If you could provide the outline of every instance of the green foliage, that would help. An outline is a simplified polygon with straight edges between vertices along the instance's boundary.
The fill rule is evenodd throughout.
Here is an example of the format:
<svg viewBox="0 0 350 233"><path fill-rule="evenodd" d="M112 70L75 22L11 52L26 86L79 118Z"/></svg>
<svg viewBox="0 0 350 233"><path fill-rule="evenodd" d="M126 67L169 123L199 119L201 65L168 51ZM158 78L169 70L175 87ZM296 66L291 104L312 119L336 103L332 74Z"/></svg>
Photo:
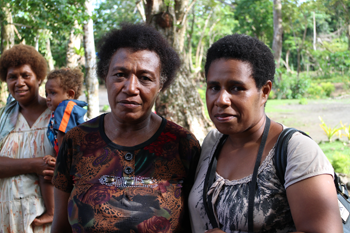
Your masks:
<svg viewBox="0 0 350 233"><path fill-rule="evenodd" d="M307 92L309 97L319 99L319 98L330 97L333 92L334 92L335 88L334 84L327 82L325 83L323 82L319 84L321 85L314 83L313 82L309 88L308 88Z"/></svg>
<svg viewBox="0 0 350 233"><path fill-rule="evenodd" d="M103 112L107 112L110 108L110 106L108 105L104 105L102 109Z"/></svg>
<svg viewBox="0 0 350 233"><path fill-rule="evenodd" d="M80 47L79 49L75 47L74 46L74 50L77 55L84 57L85 53L84 47Z"/></svg>
<svg viewBox="0 0 350 233"><path fill-rule="evenodd" d="M323 76L328 77L334 74L335 73L345 74L349 74L350 72L350 51L346 51L344 47L343 51L336 51L328 49L324 50L321 50L311 51L312 60L314 61L314 69L318 71L319 75Z"/></svg>
<svg viewBox="0 0 350 233"><path fill-rule="evenodd" d="M331 163L333 167L336 172L346 174L350 174L350 156L344 154L339 151L335 151L333 156L330 162L332 162Z"/></svg>
<svg viewBox="0 0 350 233"><path fill-rule="evenodd" d="M316 98L316 99L323 98L325 96L323 88L319 85L315 83L312 83L310 87L309 86L307 93L308 91L309 97Z"/></svg>
<svg viewBox="0 0 350 233"><path fill-rule="evenodd" d="M95 40L98 41L104 35L112 29L118 28L121 22L129 22L131 23L142 22L142 19L139 13L136 9L135 1L113 0L107 0L101 2L96 10L95 8L94 14L95 14L93 19L94 23L94 32Z"/></svg>
<svg viewBox="0 0 350 233"><path fill-rule="evenodd" d="M239 0L235 1L236 8L235 6L235 12L234 16L236 20L240 23L238 28L236 28L236 32L246 34L258 38L268 44L272 44L273 36L273 1L267 0Z"/></svg>
<svg viewBox="0 0 350 233"><path fill-rule="evenodd" d="M335 127L333 128L329 126L327 126L323 119L319 116L319 118L321 122L320 126L324 131L327 137L329 142L331 142L333 137L337 135L340 137L341 133L340 135L342 127Z"/></svg>
<svg viewBox="0 0 350 233"><path fill-rule="evenodd" d="M335 87L332 83L328 82L326 83L321 83L321 86L327 97L330 97L332 92L334 92L335 88Z"/></svg>
<svg viewBox="0 0 350 233"><path fill-rule="evenodd" d="M346 124L343 124L340 120L341 127L342 125L342 129L344 132L345 133L340 135L342 136L345 136L350 142L350 124L347 128Z"/></svg>
<svg viewBox="0 0 350 233"><path fill-rule="evenodd" d="M322 150L331 163L336 172L347 174L348 174L349 176L350 172L348 169L350 169L350 144L342 141L336 140L337 141L329 142L321 142L319 145Z"/></svg>
<svg viewBox="0 0 350 233"><path fill-rule="evenodd" d="M304 105L306 105L308 102L306 98L302 98L299 100L299 104Z"/></svg>
<svg viewBox="0 0 350 233"><path fill-rule="evenodd" d="M206 119L210 119L206 105L206 84L199 84L198 88L197 89L198 92L203 103L205 114L205 116L208 118Z"/></svg>
<svg viewBox="0 0 350 233"><path fill-rule="evenodd" d="M287 73L283 73L282 75L282 79L280 81L276 79L275 83L274 84L275 94L278 100L279 99L285 98L288 99L299 99L305 96L310 85L310 79L306 77L300 77L296 76L296 74Z"/></svg>

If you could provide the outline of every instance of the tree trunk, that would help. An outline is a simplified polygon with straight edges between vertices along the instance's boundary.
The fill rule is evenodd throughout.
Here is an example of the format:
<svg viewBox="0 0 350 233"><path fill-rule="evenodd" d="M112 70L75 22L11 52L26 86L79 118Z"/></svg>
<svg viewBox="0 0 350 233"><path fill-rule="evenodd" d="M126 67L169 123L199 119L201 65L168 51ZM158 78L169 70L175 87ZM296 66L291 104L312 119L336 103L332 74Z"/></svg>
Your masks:
<svg viewBox="0 0 350 233"><path fill-rule="evenodd" d="M350 21L347 27L347 31L348 45L348 49L350 52Z"/></svg>
<svg viewBox="0 0 350 233"><path fill-rule="evenodd" d="M3 29L2 33L3 45L2 51L6 50L13 47L15 44L15 34L13 22L12 15L9 8L9 4L6 5L8 6L2 7L3 12L5 16L4 18L7 22L7 23L2 25Z"/></svg>
<svg viewBox="0 0 350 233"><path fill-rule="evenodd" d="M280 64L281 53L282 49L282 36L283 32L282 19L282 5L281 0L274 0L273 16L274 28L274 35L272 48L274 56L274 58L276 62L276 68L279 68Z"/></svg>
<svg viewBox="0 0 350 233"><path fill-rule="evenodd" d="M313 49L316 50L316 37L317 39L316 35L317 37L316 32L316 25L315 12L313 12Z"/></svg>
<svg viewBox="0 0 350 233"><path fill-rule="evenodd" d="M84 46L86 63L85 67L86 73L85 79L86 85L86 99L88 104L88 108L87 115L89 118L93 118L99 115L99 85L96 72L96 65L95 67L96 61L95 48L93 30L93 20L90 18L84 26ZM91 17L93 8L90 0L85 2L85 6L89 15Z"/></svg>
<svg viewBox="0 0 350 233"><path fill-rule="evenodd" d="M80 35L76 35L74 34L75 30L79 29L79 26L77 21L75 21L74 24L74 26L70 32L69 41L67 46L66 59L66 63L67 67L69 67L73 68L78 66L80 61L82 60L82 54L78 54L77 55L76 50L79 50L80 52L81 44L81 37ZM84 62L85 64L85 60L84 58Z"/></svg>
<svg viewBox="0 0 350 233"><path fill-rule="evenodd" d="M199 95L191 74L189 64L184 63L180 69L177 77L171 86L164 93L160 94L156 102L156 110L158 114L190 130L197 138L201 143L211 127L211 123L206 118L204 114L204 107ZM191 8L195 2L195 0L190 3L188 0L174 0L168 7L160 0L147 0L144 7L147 23L152 25L162 34L166 37L169 42L178 53L182 61L185 61L184 50L184 45L187 20L187 15ZM157 17L164 15L162 14L167 14L171 17L172 21L169 25L164 26L156 22Z"/></svg>
<svg viewBox="0 0 350 233"><path fill-rule="evenodd" d="M2 7L3 15L4 13L4 18L7 22L7 24L2 23L1 44L2 46L1 51L3 51L12 48L15 44L15 35L13 22L12 15L9 8L9 4L5 5L7 6ZM4 106L6 103L7 98L9 94L7 89L7 85L6 82L2 82L0 81L1 82L0 89L0 106Z"/></svg>
<svg viewBox="0 0 350 233"><path fill-rule="evenodd" d="M44 30L44 34L46 34L45 39L46 37L45 45L46 49L45 53L45 57L48 63L49 68L49 72L50 71L54 69L54 61L52 56L50 40L51 36L51 31L47 30Z"/></svg>

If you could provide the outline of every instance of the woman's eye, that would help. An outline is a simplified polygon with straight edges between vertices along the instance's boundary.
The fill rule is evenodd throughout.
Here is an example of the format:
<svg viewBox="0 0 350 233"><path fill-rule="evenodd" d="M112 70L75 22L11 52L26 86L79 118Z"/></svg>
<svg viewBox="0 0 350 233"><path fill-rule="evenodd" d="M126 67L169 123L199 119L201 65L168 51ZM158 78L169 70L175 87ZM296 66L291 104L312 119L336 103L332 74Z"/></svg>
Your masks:
<svg viewBox="0 0 350 233"><path fill-rule="evenodd" d="M220 87L218 86L212 86L208 88L210 91L219 91L220 89Z"/></svg>
<svg viewBox="0 0 350 233"><path fill-rule="evenodd" d="M143 81L151 81L151 79L149 77L145 76L141 76L140 80L141 79Z"/></svg>
<svg viewBox="0 0 350 233"><path fill-rule="evenodd" d="M124 73L117 73L113 76L120 77L124 77L125 76Z"/></svg>
<svg viewBox="0 0 350 233"><path fill-rule="evenodd" d="M231 91L235 92L243 90L241 89L243 88L236 86L235 86L231 88Z"/></svg>

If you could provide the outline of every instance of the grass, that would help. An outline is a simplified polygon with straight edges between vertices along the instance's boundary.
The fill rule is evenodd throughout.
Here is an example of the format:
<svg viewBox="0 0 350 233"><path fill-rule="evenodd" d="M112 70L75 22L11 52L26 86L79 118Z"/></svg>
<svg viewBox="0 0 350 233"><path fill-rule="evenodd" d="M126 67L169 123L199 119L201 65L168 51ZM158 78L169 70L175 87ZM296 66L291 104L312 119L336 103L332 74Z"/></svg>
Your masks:
<svg viewBox="0 0 350 233"><path fill-rule="evenodd" d="M350 142L348 141L343 141L337 140L333 142L321 142L319 145L322 150L331 163L336 172L342 173L348 175L350 175Z"/></svg>
<svg viewBox="0 0 350 233"><path fill-rule="evenodd" d="M332 142L323 142L319 143L319 145L320 147L327 157L327 158L332 159L335 152L337 151L349 156L349 160L350 158L350 146L349 142L338 140L336 140Z"/></svg>

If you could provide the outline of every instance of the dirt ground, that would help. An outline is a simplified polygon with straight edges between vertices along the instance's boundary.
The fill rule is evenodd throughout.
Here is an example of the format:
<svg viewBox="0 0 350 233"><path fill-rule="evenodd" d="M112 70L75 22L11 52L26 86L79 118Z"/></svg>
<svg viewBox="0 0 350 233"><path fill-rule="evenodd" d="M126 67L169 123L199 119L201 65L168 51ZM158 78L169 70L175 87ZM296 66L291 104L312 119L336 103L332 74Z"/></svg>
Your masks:
<svg viewBox="0 0 350 233"><path fill-rule="evenodd" d="M318 100L307 100L307 104L303 105L297 103L295 104L277 106L282 111L280 112L266 113L270 118L287 126L297 128L306 132L317 142L326 141L327 139L326 135L320 125L321 121L319 119L320 115L328 127L340 127L340 121L348 126L350 123L350 94L337 86L336 92L333 94L333 98Z"/></svg>

